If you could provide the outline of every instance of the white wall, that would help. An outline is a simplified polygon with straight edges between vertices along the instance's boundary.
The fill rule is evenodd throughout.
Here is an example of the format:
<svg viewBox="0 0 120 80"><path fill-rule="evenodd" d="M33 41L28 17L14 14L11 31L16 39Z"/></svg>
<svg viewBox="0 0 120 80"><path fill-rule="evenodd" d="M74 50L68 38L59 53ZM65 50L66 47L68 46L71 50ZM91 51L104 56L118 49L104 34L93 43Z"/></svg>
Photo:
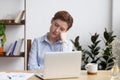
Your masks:
<svg viewBox="0 0 120 80"><path fill-rule="evenodd" d="M80 41L83 47L86 48L89 43L90 45L90 36L96 32L99 34L101 34L100 38L101 40L103 36L102 35L105 27L109 29L110 31L111 27L111 23L112 13L111 15L112 9L111 10L112 4L112 0L54 0L50 1L46 0L27 0L27 38L31 38L34 39L36 37L42 36L44 34L48 31L49 31L50 23L50 21L56 11L63 10L68 10L66 11L70 12L74 19L74 23L73 26L68 33L68 38L70 39L74 39L78 34L80 37Z"/></svg>
<svg viewBox="0 0 120 80"><path fill-rule="evenodd" d="M120 37L120 0L113 0L113 25L112 23L113 27L113 30L115 34L115 36L116 34L119 39Z"/></svg>
<svg viewBox="0 0 120 80"><path fill-rule="evenodd" d="M113 22L112 20L113 24L112 22L114 34L118 36L117 37L120 41L120 0L113 0ZM118 62L120 67L120 49L118 47L117 50L118 48L117 53L119 56L119 61ZM120 44L119 45L120 47ZM115 54L116 54L116 53L115 52Z"/></svg>

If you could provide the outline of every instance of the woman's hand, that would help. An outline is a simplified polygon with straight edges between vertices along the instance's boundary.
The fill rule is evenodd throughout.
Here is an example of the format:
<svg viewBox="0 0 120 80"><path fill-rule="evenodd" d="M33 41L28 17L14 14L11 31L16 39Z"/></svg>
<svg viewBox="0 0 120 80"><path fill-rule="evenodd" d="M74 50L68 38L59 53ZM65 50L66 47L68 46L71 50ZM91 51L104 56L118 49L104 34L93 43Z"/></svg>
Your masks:
<svg viewBox="0 0 120 80"><path fill-rule="evenodd" d="M61 32L63 33L59 33L61 34L56 37L56 41L62 41L62 43L65 42L66 38L66 32Z"/></svg>
<svg viewBox="0 0 120 80"><path fill-rule="evenodd" d="M62 32L60 35L61 41L64 42L65 42L66 38L66 32Z"/></svg>

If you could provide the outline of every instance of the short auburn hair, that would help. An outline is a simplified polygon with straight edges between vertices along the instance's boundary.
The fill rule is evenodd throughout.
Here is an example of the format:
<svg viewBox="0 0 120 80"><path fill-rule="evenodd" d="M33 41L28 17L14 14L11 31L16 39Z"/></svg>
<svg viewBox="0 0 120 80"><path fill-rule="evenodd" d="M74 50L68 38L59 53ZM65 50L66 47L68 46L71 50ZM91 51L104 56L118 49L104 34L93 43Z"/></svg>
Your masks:
<svg viewBox="0 0 120 80"><path fill-rule="evenodd" d="M66 22L68 26L68 30L67 28L68 31L72 26L73 22L73 19L71 15L66 11L58 11L58 13L57 11L52 19L53 20L59 19Z"/></svg>

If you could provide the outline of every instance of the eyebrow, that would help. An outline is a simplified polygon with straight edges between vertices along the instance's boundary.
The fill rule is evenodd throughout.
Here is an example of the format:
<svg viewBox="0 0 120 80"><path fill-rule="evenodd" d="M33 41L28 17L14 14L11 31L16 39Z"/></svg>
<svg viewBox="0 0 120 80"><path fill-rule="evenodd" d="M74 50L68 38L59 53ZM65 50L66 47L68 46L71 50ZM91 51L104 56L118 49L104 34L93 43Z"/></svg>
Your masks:
<svg viewBox="0 0 120 80"><path fill-rule="evenodd" d="M66 29L62 26L61 26L56 22L55 22L61 29L65 30Z"/></svg>

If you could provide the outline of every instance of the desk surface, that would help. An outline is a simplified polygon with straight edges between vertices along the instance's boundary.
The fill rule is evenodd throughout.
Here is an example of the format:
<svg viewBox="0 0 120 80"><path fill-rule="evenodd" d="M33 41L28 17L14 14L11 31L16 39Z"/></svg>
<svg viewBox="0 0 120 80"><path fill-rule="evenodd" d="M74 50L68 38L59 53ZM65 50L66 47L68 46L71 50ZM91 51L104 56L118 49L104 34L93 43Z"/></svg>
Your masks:
<svg viewBox="0 0 120 80"><path fill-rule="evenodd" d="M112 80L111 77L111 73L108 69L108 71L104 70L106 71L102 70L99 70L97 74L95 75L88 75L87 72L82 70L80 73L80 77L78 78L74 78L62 79L58 79L59 80ZM39 73L42 71L11 71L14 72L22 72L35 73ZM41 79L35 76L33 76L28 79L29 80L39 80ZM116 80L120 80L120 78L118 79L113 79ZM56 79L54 79L54 80L58 80ZM9 70L8 72L10 72Z"/></svg>

